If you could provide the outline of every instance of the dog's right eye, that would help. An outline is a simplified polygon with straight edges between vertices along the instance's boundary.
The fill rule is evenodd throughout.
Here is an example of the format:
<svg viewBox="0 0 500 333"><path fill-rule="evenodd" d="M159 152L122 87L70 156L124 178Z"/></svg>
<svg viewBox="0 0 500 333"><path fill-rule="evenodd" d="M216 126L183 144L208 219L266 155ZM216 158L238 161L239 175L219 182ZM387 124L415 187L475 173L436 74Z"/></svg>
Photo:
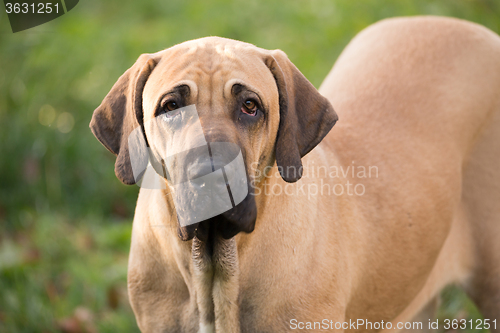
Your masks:
<svg viewBox="0 0 500 333"><path fill-rule="evenodd" d="M163 108L165 112L167 112L175 110L179 108L178 104L174 101L170 101L166 103L165 103Z"/></svg>
<svg viewBox="0 0 500 333"><path fill-rule="evenodd" d="M166 117L167 118L172 118L180 114L180 110L178 110L180 107L180 105L176 102L172 100L170 100L163 104L162 110Z"/></svg>

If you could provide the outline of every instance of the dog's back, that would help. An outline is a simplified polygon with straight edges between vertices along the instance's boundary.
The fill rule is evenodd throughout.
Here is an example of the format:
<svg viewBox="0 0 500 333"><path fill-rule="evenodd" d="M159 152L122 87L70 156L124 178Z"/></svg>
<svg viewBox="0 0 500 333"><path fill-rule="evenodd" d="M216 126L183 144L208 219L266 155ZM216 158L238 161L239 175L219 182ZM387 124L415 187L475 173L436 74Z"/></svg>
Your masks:
<svg viewBox="0 0 500 333"><path fill-rule="evenodd" d="M427 17L387 19L368 28L357 36L344 51L320 89L321 93L330 99L339 115L340 122L325 140L327 145L331 144L346 163L352 160L359 164L378 165L381 178L371 181L372 191L377 192L378 204L369 203L369 196L365 200L366 206L375 209L371 214L384 217L408 214L407 230L412 233L427 232L426 240L414 254L437 257L425 286L420 288L418 295L397 320L410 319L446 284L457 282L462 284L481 309L485 318L497 318L500 313L500 198L500 37L484 27L457 19ZM425 248L432 248L446 237L439 253L427 253ZM407 269L422 262L415 258L405 258L413 262ZM380 226L373 224L374 236Z"/></svg>

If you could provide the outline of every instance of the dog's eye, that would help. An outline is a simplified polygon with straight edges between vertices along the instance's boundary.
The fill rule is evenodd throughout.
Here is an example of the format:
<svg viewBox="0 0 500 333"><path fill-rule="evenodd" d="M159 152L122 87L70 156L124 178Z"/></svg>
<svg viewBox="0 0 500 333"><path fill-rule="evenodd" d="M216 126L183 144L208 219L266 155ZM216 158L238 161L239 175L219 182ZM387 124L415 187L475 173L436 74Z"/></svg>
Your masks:
<svg viewBox="0 0 500 333"><path fill-rule="evenodd" d="M163 108L162 108L165 113L166 118L172 118L180 114L180 110L178 110L180 106L179 105L177 102L173 101L169 101L164 104Z"/></svg>
<svg viewBox="0 0 500 333"><path fill-rule="evenodd" d="M241 111L246 114L253 116L255 116L256 115L258 110L257 105L255 101L251 99L247 99L243 104L242 108L241 106Z"/></svg>
<svg viewBox="0 0 500 333"><path fill-rule="evenodd" d="M166 103L165 102L164 109L167 112L172 111L179 108L178 104L174 101L170 101Z"/></svg>

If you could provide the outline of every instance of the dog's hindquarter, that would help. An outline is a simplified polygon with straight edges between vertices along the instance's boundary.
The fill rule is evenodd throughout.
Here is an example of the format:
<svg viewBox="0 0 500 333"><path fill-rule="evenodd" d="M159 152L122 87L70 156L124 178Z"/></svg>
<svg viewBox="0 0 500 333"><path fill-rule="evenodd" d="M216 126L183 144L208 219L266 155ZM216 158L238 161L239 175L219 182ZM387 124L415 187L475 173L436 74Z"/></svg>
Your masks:
<svg viewBox="0 0 500 333"><path fill-rule="evenodd" d="M471 277L462 284L469 295L475 301L485 318L493 322L494 319L500 320L500 244L500 208L499 204L500 192L500 102L495 111L489 118L478 137L477 142L468 158L464 171L464 178L462 204L471 230L470 234L473 240L473 253L474 265L471 265ZM500 332L500 325L491 326L491 332Z"/></svg>
<svg viewBox="0 0 500 333"><path fill-rule="evenodd" d="M367 194L358 200L368 217L363 228L370 231L366 243L366 258L372 258L362 273L369 279L363 280L352 302L350 317L356 318L391 319L398 313L409 319L446 284L453 282L464 282L472 273L475 245L470 232L470 215L465 208L462 193L468 190L464 177L470 174L467 159L477 142L477 138L492 114L500 109L500 38L481 26L453 19L430 18L388 20L373 26L360 34L346 49L319 90L334 104L341 120L336 129L325 140L336 147L337 154L347 163L354 159L359 164L370 164L379 166L380 177L367 185ZM488 159L493 150L483 151L483 160Z"/></svg>

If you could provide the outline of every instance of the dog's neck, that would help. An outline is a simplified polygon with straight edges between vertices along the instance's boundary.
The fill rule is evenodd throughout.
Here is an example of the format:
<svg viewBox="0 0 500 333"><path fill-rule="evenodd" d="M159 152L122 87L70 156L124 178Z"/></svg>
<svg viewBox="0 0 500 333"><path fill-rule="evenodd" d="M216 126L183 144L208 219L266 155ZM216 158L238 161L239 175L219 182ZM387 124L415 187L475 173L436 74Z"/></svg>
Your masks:
<svg viewBox="0 0 500 333"><path fill-rule="evenodd" d="M216 332L240 332L239 313L238 297L239 291L239 263L236 242L234 237L228 240L224 239L219 235L215 235L204 242L195 237L192 242L192 256L193 284L196 295L196 301L198 306L200 325L200 332L209 332L212 326Z"/></svg>
<svg viewBox="0 0 500 333"><path fill-rule="evenodd" d="M181 241L179 237L175 237L183 249L191 243L191 256L179 258L182 263L179 267L183 274L186 283L189 287L191 296L196 300L199 316L199 333L226 332L240 332L238 297L239 293L239 266L236 237L226 240L216 233L214 228L209 228L207 239L201 240L196 236L190 241ZM164 190L163 197L169 212L175 212L174 202L168 190ZM166 220L170 230L177 230L178 221L175 214L170 214L171 218Z"/></svg>
<svg viewBox="0 0 500 333"><path fill-rule="evenodd" d="M238 249L244 250L248 237L242 237L238 235L230 239L225 239L215 232L215 228L209 228L207 239L201 240L196 236L190 241L182 241L176 237L181 247L189 252L188 248L190 247L190 256L183 256L179 259L182 263L179 267L192 296L195 300L199 315L199 332L240 332L239 307L238 297L239 293L239 281L240 273ZM267 175L254 184L257 211L264 211L267 207L272 206L272 196L265 195L265 187L269 188L282 181L278 174L278 170L274 164ZM168 190L164 190L163 195L168 211L175 212L175 206L171 195ZM178 222L174 212L166 222L172 231L177 230ZM201 224L197 227L207 227L207 224ZM180 252L187 254L184 250Z"/></svg>

